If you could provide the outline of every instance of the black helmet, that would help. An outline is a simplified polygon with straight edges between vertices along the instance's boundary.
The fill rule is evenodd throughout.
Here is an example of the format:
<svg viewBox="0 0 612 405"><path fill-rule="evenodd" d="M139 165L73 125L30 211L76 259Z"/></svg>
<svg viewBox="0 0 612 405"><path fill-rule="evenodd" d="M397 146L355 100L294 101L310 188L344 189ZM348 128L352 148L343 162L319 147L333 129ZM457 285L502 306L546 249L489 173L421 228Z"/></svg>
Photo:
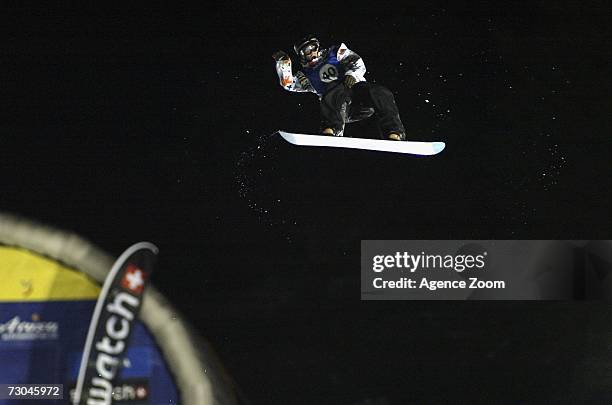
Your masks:
<svg viewBox="0 0 612 405"><path fill-rule="evenodd" d="M312 36L307 36L302 39L294 44L294 50L298 57L302 65L306 65L309 62L304 54L314 51L318 51L320 47L319 41L316 37Z"/></svg>

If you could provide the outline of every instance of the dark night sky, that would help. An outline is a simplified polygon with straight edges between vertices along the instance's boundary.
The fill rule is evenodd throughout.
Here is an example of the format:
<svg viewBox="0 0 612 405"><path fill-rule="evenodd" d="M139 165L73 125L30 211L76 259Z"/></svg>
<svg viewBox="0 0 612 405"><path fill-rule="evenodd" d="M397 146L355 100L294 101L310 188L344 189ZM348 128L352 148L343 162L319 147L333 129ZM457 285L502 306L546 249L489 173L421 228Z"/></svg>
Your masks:
<svg viewBox="0 0 612 405"><path fill-rule="evenodd" d="M103 12L13 9L2 29L4 40L0 167L3 173L0 209L78 233L115 255L138 240L148 240L160 246L160 264L153 281L213 345L229 371L253 403L352 403L378 397L394 404L429 398L564 398L574 388L567 379L580 358L587 333L585 308L566 304L359 302L359 246L362 239L609 239L612 225L610 179L610 110L609 10L572 1L488 4L468 2L377 6L366 9L302 4L258 7L244 1L192 9L125 9ZM279 87L271 54L277 49L291 50L292 42L311 31L326 45L344 42L363 57L369 72L365 77L393 89L410 140L444 140L448 148L439 156L424 158L351 150L297 148L270 134L279 129L312 133L318 126L317 98L311 94L290 94ZM368 137L377 131L372 121L349 125L347 135ZM570 313L576 333L565 333ZM470 384L479 378L483 385L478 390Z"/></svg>

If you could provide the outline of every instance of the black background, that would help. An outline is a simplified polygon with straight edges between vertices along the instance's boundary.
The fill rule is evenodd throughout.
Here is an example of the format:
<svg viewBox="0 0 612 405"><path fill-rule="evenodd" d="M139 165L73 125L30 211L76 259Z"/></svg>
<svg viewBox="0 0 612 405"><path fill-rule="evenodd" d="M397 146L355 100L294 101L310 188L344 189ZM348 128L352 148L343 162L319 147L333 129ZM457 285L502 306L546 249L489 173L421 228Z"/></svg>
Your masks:
<svg viewBox="0 0 612 405"><path fill-rule="evenodd" d="M366 403L366 398L393 403L472 399L544 400L574 398L608 383L596 373L589 386L577 377L593 343L589 335L601 333L603 306L572 303L360 302L359 297L359 246L362 239L610 239L610 218L610 94L609 11L603 6L572 1L483 3L387 2L365 8L339 3L258 6L242 1L190 8L124 8L107 11L7 8L3 27L0 167L2 174L0 209L76 232L115 255L134 242L147 239L160 247L160 263L152 281L213 345L231 375L252 403ZM293 42L311 31L327 46L344 42L364 58L368 78L393 90L410 140L445 141L448 148L438 156L423 158L364 151L295 147L272 135L278 129L309 133L318 130L317 97L286 92L279 86L271 54L280 48L290 53ZM350 124L345 135L368 137L376 133L375 122Z"/></svg>

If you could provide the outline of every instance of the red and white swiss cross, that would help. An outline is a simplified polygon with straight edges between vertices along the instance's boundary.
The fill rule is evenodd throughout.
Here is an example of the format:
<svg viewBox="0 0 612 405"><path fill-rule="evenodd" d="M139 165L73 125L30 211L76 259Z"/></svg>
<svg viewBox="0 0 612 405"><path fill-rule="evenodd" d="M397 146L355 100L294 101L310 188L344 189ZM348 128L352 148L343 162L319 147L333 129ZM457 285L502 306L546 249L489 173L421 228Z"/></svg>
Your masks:
<svg viewBox="0 0 612 405"><path fill-rule="evenodd" d="M121 286L126 289L130 291L134 294L141 294L144 288L145 281L146 275L141 269L134 265L130 263L127 267L121 282Z"/></svg>

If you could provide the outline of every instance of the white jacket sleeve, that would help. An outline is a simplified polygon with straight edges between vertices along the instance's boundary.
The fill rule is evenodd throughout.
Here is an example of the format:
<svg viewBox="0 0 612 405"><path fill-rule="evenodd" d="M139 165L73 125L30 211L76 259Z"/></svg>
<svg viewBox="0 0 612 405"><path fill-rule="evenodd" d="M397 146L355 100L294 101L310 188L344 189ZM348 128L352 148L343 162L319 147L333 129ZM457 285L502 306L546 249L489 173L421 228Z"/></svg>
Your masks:
<svg viewBox="0 0 612 405"><path fill-rule="evenodd" d="M285 90L295 92L311 92L316 93L309 80L303 73L299 71L294 76L292 72L292 65L290 59L286 59L284 60L280 60L276 62L276 68L279 78L280 84Z"/></svg>
<svg viewBox="0 0 612 405"><path fill-rule="evenodd" d="M356 53L348 48L343 42L338 49L337 54L337 60L342 63L345 67L345 74L352 76L359 82L366 80L364 76L366 72L366 68L362 58Z"/></svg>

